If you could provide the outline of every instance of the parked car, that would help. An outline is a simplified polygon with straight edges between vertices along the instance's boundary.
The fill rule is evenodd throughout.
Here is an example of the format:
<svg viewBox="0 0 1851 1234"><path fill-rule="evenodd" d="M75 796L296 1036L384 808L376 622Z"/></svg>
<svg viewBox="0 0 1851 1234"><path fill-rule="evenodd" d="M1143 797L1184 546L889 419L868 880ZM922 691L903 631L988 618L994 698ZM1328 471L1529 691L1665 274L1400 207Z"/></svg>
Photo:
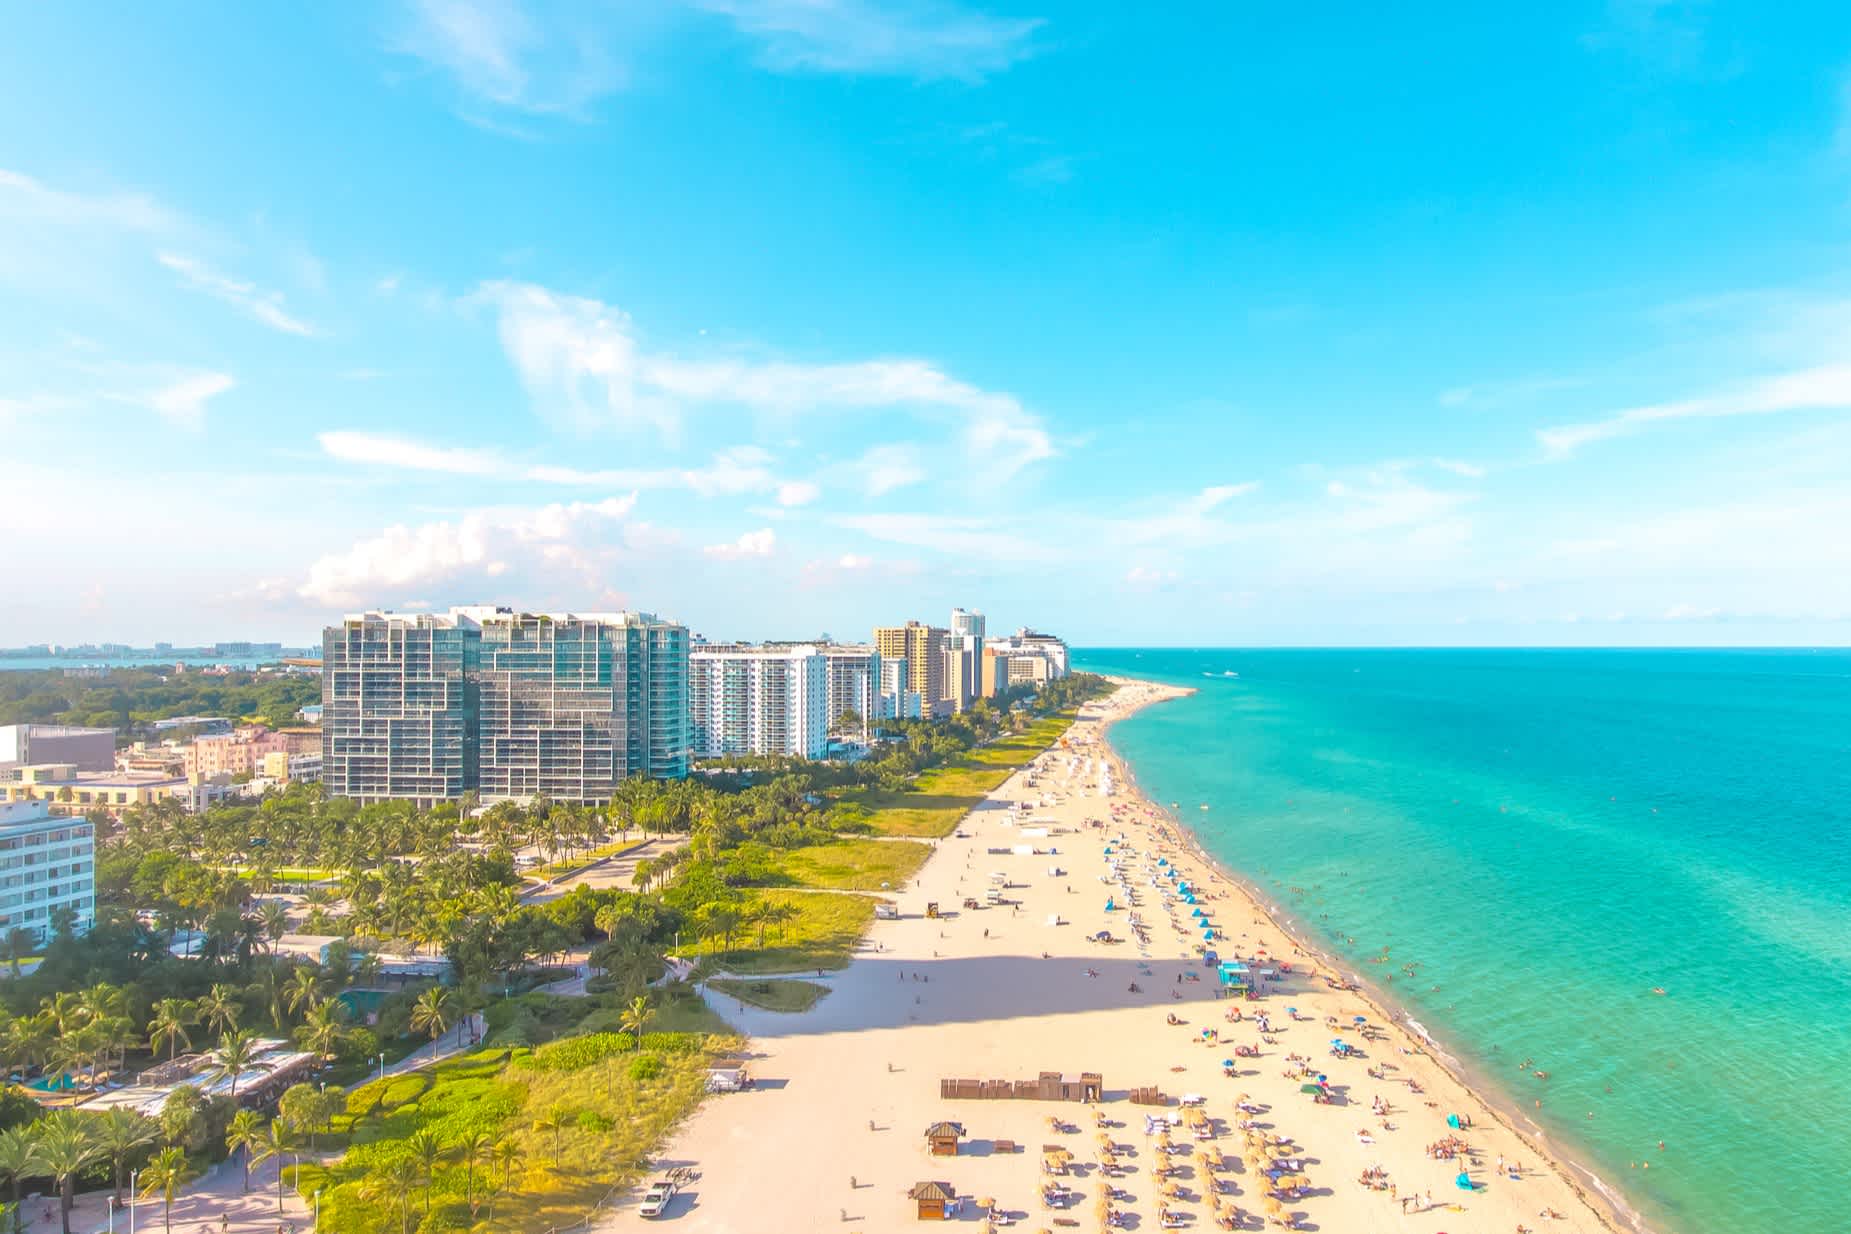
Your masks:
<svg viewBox="0 0 1851 1234"><path fill-rule="evenodd" d="M666 1181L658 1181L651 1186L644 1196L639 1211L641 1217L653 1219L663 1215L676 1190L674 1184Z"/></svg>

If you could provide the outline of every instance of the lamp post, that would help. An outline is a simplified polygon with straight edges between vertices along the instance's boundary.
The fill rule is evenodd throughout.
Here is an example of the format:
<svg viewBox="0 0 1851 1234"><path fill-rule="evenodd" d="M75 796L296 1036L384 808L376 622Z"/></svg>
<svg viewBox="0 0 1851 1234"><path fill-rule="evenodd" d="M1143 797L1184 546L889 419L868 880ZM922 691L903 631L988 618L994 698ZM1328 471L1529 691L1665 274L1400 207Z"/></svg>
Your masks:
<svg viewBox="0 0 1851 1234"><path fill-rule="evenodd" d="M129 1222L130 1234L134 1234L136 1226L136 1211L138 1203L138 1182L139 1170L132 1170L131 1175L131 1190L129 1200Z"/></svg>
<svg viewBox="0 0 1851 1234"><path fill-rule="evenodd" d="M108 1224L109 1234L113 1234L114 1226L114 1214L117 1203L115 1196L113 1194L107 1198L108 1214Z"/></svg>
<svg viewBox="0 0 1851 1234"><path fill-rule="evenodd" d="M382 1081L385 1076L385 1054L383 1051L378 1055L379 1071L379 1077Z"/></svg>

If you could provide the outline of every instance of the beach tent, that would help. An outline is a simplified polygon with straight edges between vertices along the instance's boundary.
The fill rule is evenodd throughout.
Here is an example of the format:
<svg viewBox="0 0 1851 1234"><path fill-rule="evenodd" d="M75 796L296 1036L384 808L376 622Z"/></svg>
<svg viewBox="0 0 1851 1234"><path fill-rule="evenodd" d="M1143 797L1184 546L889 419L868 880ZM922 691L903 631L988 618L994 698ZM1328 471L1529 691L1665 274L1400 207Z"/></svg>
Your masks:
<svg viewBox="0 0 1851 1234"><path fill-rule="evenodd" d="M1475 1186L1470 1178L1468 1173L1462 1171L1456 1176L1455 1183L1459 1189L1471 1191L1475 1190Z"/></svg>
<svg viewBox="0 0 1851 1234"><path fill-rule="evenodd" d="M1109 896L1105 904L1105 911L1115 911L1115 906L1114 899Z"/></svg>

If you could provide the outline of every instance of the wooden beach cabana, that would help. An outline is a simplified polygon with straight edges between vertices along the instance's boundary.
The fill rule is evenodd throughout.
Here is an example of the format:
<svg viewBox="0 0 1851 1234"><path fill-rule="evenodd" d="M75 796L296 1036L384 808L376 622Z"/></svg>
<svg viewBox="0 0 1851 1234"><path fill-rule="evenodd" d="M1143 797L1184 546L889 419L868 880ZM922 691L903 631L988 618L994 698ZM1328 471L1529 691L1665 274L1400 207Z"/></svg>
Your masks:
<svg viewBox="0 0 1851 1234"><path fill-rule="evenodd" d="M965 1133L963 1126L954 1122L942 1121L933 1124L925 1130L930 1155L939 1156L957 1156L959 1142Z"/></svg>
<svg viewBox="0 0 1851 1234"><path fill-rule="evenodd" d="M949 1218L956 1212L958 1205L956 1193L951 1184L940 1181L923 1181L915 1184L908 1192L908 1196L916 1202L917 1208L916 1215L918 1219L944 1220Z"/></svg>

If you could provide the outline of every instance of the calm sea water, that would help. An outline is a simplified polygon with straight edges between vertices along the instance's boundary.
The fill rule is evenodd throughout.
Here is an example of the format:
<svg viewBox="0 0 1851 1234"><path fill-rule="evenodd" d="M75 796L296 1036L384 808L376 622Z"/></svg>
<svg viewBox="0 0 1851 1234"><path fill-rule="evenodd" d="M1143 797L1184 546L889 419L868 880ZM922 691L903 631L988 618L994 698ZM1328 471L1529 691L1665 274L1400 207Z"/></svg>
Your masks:
<svg viewBox="0 0 1851 1234"><path fill-rule="evenodd" d="M1694 1234L1821 1234L1851 1230L1851 908L1851 651L1125 651L1077 653L1078 666L1198 687L1195 697L1147 710L1116 728L1114 740L1153 799L1170 803L1213 853L1260 886L1312 933L1593 1169L1659 1228Z"/></svg>

